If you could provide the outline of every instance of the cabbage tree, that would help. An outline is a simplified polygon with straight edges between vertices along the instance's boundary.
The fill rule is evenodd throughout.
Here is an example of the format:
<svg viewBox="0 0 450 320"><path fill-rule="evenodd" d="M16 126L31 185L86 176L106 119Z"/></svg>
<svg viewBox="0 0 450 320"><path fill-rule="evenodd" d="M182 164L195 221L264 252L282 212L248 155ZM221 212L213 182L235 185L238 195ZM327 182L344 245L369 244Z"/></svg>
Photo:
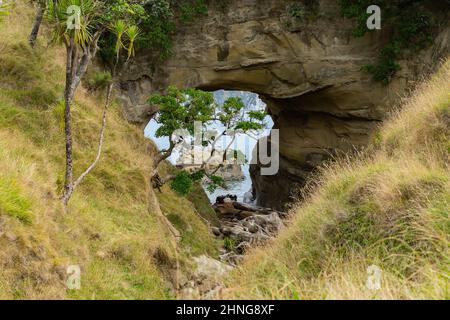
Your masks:
<svg viewBox="0 0 450 320"><path fill-rule="evenodd" d="M100 158L106 121L106 113L110 100L114 82L110 83L104 108L97 156L91 165L75 180L73 174L73 146L71 112L72 102L76 91L92 60L96 56L99 45L99 39L106 32L112 32L116 37L116 45L114 49L117 54L112 72L114 77L120 57L120 49L127 49L129 58L133 52L134 42L137 36L137 27L127 25L136 19L135 15L127 1L73 0L46 0L47 12L46 17L53 31L55 41L62 43L66 49L66 76L64 94L64 127L66 158L64 189L62 197L63 203L67 205L74 191L88 173L92 171ZM125 40L126 35L128 43L126 47Z"/></svg>

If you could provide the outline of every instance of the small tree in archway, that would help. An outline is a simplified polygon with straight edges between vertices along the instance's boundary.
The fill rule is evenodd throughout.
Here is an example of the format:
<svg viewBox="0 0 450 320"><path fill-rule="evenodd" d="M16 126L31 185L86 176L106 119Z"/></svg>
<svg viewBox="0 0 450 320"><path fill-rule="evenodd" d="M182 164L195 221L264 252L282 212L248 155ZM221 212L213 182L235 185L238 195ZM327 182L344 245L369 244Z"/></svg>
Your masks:
<svg viewBox="0 0 450 320"><path fill-rule="evenodd" d="M217 171L222 167L226 160L242 160L243 154L239 151L232 148L238 134L249 134L253 131L265 128L264 120L267 114L264 110L246 110L242 99L238 97L228 98L224 103L219 105L215 101L212 93L194 89L180 89L170 86L166 95L154 95L149 98L150 103L159 107L155 120L160 126L156 132L156 137L166 137L169 141L169 147L165 150L161 150L154 160L151 175L151 180L153 187L159 189L165 184L169 182L171 187L180 194L188 194L194 182L206 179L210 191L224 185L224 180L216 175ZM168 159L177 148L189 148L193 150L196 145L209 150L208 156L192 171L182 170L175 175L169 175L165 177L161 177L158 170L159 166L163 161ZM212 159L217 158L218 151L222 156L222 163L211 167ZM226 139L225 148L218 149L218 143ZM212 127L218 122L222 128L219 132Z"/></svg>

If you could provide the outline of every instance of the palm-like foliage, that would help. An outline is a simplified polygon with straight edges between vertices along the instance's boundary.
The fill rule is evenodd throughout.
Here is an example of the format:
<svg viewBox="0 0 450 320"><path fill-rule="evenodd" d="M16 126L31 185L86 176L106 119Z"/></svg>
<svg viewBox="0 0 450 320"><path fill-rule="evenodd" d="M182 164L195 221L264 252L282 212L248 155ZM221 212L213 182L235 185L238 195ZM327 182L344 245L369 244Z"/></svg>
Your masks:
<svg viewBox="0 0 450 320"><path fill-rule="evenodd" d="M53 26L54 34L54 39L63 42L67 50L66 59L66 83L64 95L65 104L64 121L66 149L66 167L63 200L66 205L74 191L84 178L94 169L100 158L103 142L106 123L106 116L110 101L114 84L114 79L110 83L108 87L102 119L102 125L99 138L99 147L95 160L75 181L73 177L73 162L71 118L71 105L75 92L87 70L89 64L95 56L98 48L98 42L102 34L108 29L116 36L115 52L116 58L112 70L112 78L116 73L116 68L120 60L120 49L128 49L128 59L134 52L134 43L139 32L136 26L128 27L126 20L135 13L126 9L130 6L127 1L108 2L101 0L47 0L47 20ZM129 42L128 47L124 46L124 34L128 37Z"/></svg>
<svg viewBox="0 0 450 320"><path fill-rule="evenodd" d="M54 25L55 40L69 42L72 38L76 45L85 46L94 39L93 33L101 31L98 29L102 11L101 9L103 4L101 1L89 0L48 0L47 5L47 18L48 22Z"/></svg>
<svg viewBox="0 0 450 320"><path fill-rule="evenodd" d="M138 27L133 25L134 26L131 26L127 29L126 34L128 38L129 42L127 49L128 53L128 59L135 54L135 48L134 50L135 45L135 42L138 37L140 32Z"/></svg>
<svg viewBox="0 0 450 320"><path fill-rule="evenodd" d="M124 46L123 41L123 36L126 32L127 30L127 26L125 21L123 20L118 20L113 24L112 28L112 32L116 35L116 39L115 50L117 56L119 55L120 51Z"/></svg>
<svg viewBox="0 0 450 320"><path fill-rule="evenodd" d="M116 37L115 49L116 57L116 62L119 58L121 49L126 49L127 53L127 60L132 56L134 56L135 50L135 41L139 35L139 31L138 27L134 25L128 26L127 22L123 20L118 20L110 27L111 31ZM125 44L125 35L128 40L128 45Z"/></svg>

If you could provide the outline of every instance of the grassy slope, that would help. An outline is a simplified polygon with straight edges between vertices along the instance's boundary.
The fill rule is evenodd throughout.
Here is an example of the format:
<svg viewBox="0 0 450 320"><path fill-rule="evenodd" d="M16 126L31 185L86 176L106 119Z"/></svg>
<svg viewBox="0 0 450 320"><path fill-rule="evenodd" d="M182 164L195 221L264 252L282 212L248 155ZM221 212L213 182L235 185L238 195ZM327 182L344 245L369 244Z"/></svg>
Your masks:
<svg viewBox="0 0 450 320"><path fill-rule="evenodd" d="M0 298L79 298L83 299L142 298L170 298L167 282L170 276L169 270L174 264L174 251L170 244L169 235L154 213L156 209L148 207L148 183L147 178L152 147L151 142L143 138L143 132L125 121L118 106L113 106L108 116L108 126L103 156L98 166L75 194L65 214L58 198L62 184L64 157L62 118L63 107L60 101L64 82L64 52L61 48L47 47L43 38L34 52L28 46L26 40L31 27L32 10L22 1L18 1L11 15L0 24L0 248ZM78 173L92 161L96 152L103 97L90 95L81 89L76 97L73 111L75 146L75 168ZM215 254L216 243L191 203L173 193L160 194L163 212L183 221L188 221L197 232L185 236L182 257L205 252ZM80 264L82 288L78 292L65 289L66 265ZM203 199L196 204L200 211L205 211Z"/></svg>
<svg viewBox="0 0 450 320"><path fill-rule="evenodd" d="M293 210L295 214L288 228L267 248L254 250L240 269L236 271L228 282L227 298L339 299L450 298L450 263L450 177L449 173L450 133L450 61L447 61L438 74L420 87L412 97L406 100L402 109L375 134L373 143L366 155L360 155L355 159L343 159L324 168L318 177L307 201ZM367 268L373 264L382 268L381 290L375 291L366 289Z"/></svg>

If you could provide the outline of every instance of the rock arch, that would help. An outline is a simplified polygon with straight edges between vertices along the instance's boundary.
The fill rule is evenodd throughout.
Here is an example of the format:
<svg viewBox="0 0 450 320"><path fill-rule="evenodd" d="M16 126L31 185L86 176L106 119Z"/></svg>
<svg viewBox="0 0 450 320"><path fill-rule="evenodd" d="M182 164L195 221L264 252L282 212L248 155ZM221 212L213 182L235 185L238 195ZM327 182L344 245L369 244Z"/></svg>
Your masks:
<svg viewBox="0 0 450 320"><path fill-rule="evenodd" d="M384 116L399 94L441 55L448 54L448 29L439 35L433 47L411 60L401 62L402 69L388 87L374 82L361 70L361 66L372 61L380 47L385 43L387 30L369 34L363 38L357 39L351 36L352 22L342 18L336 0L320 0L319 17L298 21L287 14L287 6L292 1L272 0L231 0L227 9L211 8L208 16L186 26L175 37L173 55L168 61L156 66L152 64L151 52L140 52L135 61L122 75L121 96L125 114L129 121L139 123L146 122L155 110L144 101L151 92L162 92L170 85L181 87L195 87L211 91L220 89L249 91L257 93L267 104L276 126L280 131L281 169L276 177L260 177L256 165L251 171L259 204L279 208L288 202L293 190L304 183L305 179L312 169L333 154L340 151L347 152L368 143L372 130Z"/></svg>

